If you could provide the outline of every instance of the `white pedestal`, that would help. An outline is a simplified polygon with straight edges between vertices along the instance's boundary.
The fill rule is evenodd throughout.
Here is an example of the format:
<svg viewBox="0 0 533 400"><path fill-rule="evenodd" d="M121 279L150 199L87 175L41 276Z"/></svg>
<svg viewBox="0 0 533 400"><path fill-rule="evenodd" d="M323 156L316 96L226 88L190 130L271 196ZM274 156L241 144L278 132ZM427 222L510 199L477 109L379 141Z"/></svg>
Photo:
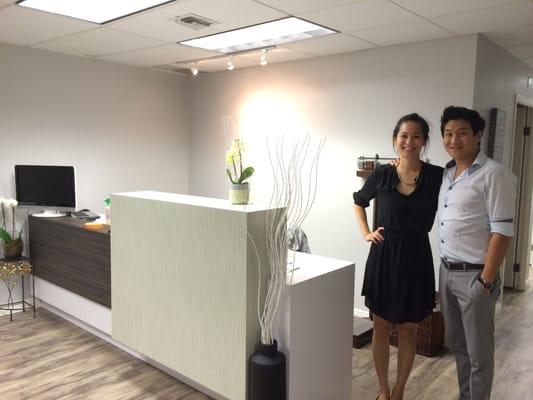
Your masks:
<svg viewBox="0 0 533 400"><path fill-rule="evenodd" d="M347 400L351 399L354 279L355 265L349 262L296 252L295 264L296 270L288 276L288 288L281 311L276 332L279 339L279 348L287 357L288 400ZM292 261L292 252L289 256L289 262Z"/></svg>

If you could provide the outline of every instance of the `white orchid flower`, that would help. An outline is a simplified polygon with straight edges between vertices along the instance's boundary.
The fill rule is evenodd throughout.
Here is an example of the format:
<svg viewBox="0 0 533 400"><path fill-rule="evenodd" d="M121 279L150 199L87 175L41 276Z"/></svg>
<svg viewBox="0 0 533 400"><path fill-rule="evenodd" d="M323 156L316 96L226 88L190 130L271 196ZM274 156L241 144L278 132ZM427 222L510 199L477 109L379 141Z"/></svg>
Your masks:
<svg viewBox="0 0 533 400"><path fill-rule="evenodd" d="M17 200L13 199L6 199L4 203L6 207L11 208L15 208L18 204Z"/></svg>

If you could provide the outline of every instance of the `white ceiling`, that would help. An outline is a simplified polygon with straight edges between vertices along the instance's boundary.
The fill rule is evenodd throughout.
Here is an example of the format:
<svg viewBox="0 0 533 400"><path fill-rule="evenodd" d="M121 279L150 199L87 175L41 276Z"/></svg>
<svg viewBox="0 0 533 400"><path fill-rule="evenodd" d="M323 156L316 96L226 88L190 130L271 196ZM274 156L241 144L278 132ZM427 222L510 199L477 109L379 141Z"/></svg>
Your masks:
<svg viewBox="0 0 533 400"><path fill-rule="evenodd" d="M339 34L282 45L268 52L269 64L398 44L476 33L483 33L533 68L533 0L178 0L101 26L97 24L17 6L14 0L0 0L0 42L42 49L67 54L144 67L166 66L188 68L198 59L201 72L217 71L226 69L228 58L216 58L219 53L178 45L180 41L252 25L293 15L338 30ZM173 18L193 13L217 22L209 28L194 30L176 23ZM253 53L233 56L235 69L259 65L260 53Z"/></svg>

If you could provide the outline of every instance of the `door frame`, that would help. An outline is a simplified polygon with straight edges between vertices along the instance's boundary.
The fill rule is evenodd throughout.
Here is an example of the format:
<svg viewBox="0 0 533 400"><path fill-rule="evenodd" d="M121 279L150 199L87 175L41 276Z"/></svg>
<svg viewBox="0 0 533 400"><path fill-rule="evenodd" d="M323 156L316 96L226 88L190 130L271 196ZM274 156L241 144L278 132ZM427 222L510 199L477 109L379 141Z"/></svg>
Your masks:
<svg viewBox="0 0 533 400"><path fill-rule="evenodd" d="M512 282L512 288L519 290L526 290L530 258L531 238L531 226L533 219L533 205L529 217L529 221L521 221L521 225L517 233L517 237L514 237L508 251L505 264L505 275L511 274L511 277L507 276L506 282ZM522 154L515 154L516 135L522 134L516 132L517 126L517 114L519 105L525 106L529 108L533 111L533 99L520 94L515 94L511 144L511 153L509 167L512 170L515 158ZM523 250L525 245L527 255L524 260L526 265L521 266L518 274L514 275L513 266L515 260L514 255L515 249L519 244L515 241L519 239ZM533 158L533 145L530 144L526 150L525 160ZM517 199L517 217L521 206L519 197ZM528 190L533 190L531 187L531 182ZM528 188L527 182L523 182ZM516 179L521 179L518 175ZM533 180L530 176L529 181Z"/></svg>

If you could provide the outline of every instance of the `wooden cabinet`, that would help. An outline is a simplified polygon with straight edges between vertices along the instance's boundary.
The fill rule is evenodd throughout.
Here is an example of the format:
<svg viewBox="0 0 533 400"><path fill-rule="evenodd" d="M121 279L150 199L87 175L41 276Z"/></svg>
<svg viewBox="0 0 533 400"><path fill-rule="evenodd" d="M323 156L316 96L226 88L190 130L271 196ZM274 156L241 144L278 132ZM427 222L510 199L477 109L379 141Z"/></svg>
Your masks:
<svg viewBox="0 0 533 400"><path fill-rule="evenodd" d="M30 253L33 261L35 276L45 280L107 307L111 308L111 279L110 256L110 235L107 227L99 230L88 230L83 227L84 221L69 217L49 218L40 218L29 216Z"/></svg>

